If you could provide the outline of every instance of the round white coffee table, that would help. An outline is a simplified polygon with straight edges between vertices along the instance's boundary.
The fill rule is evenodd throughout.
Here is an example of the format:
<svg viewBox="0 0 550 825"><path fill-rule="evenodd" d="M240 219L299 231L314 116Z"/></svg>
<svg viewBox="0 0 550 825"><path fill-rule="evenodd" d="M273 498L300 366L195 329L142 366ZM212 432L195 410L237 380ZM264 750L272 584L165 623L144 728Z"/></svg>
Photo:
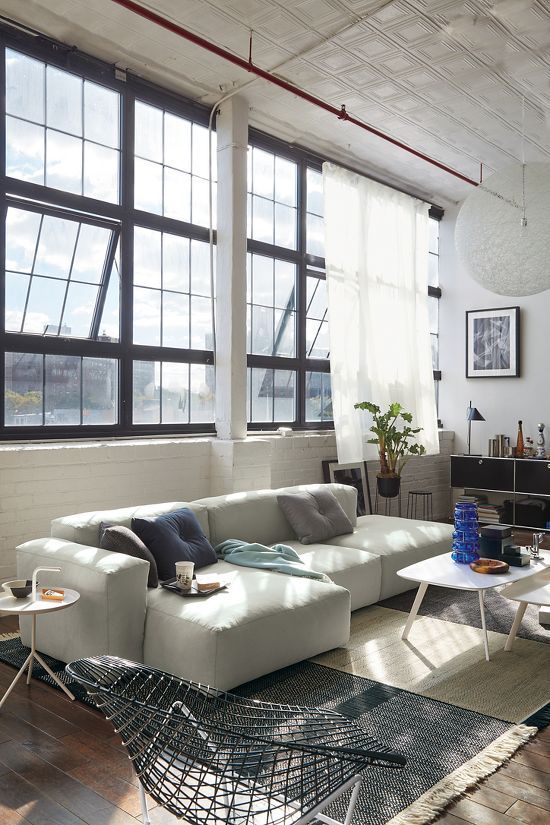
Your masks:
<svg viewBox="0 0 550 825"><path fill-rule="evenodd" d="M522 581L516 582L503 589L501 594L511 600L518 602L516 614L508 637L505 646L505 651L510 651L527 607L530 603L542 607L550 607L550 576L548 572L545 572Z"/></svg>
<svg viewBox="0 0 550 825"><path fill-rule="evenodd" d="M31 595L26 599L18 599L9 595L0 596L0 613L6 613L32 616L31 637L31 648L30 653L1 700L0 704L1 708L28 666L27 685L31 681L33 662L35 658L60 688L74 701L74 696L63 683L53 672L36 650L36 620L38 615L45 614L70 607L78 601L80 595L77 591L64 588L64 601L56 601L44 600L37 598L34 602Z"/></svg>

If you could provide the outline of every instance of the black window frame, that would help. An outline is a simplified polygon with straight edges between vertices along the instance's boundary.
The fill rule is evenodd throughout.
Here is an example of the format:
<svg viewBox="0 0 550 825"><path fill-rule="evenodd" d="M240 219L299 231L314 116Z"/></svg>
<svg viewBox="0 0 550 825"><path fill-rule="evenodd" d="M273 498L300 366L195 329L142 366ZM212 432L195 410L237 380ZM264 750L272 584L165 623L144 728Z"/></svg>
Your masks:
<svg viewBox="0 0 550 825"><path fill-rule="evenodd" d="M209 241L209 228L136 209L133 204L134 160L134 104L137 99L204 126L208 127L209 109L67 46L42 37L30 37L24 33L2 25L0 29L0 170L0 257L5 261L7 206L19 206L62 216L66 214L118 225L121 264L120 305L120 333L118 342L75 338L66 338L5 331L5 275L0 292L0 385L5 397L5 353L16 352L44 355L69 355L118 359L118 423L110 425L73 425L5 426L5 403L0 404L0 439L6 441L44 440L205 433L215 433L215 423L137 424L132 423L133 405L133 361L143 361L214 365L214 351L132 344L133 313L133 228L139 226L184 236L192 240ZM119 204L111 203L6 176L6 134L5 49L12 49L88 80L96 82L120 94L120 155Z"/></svg>

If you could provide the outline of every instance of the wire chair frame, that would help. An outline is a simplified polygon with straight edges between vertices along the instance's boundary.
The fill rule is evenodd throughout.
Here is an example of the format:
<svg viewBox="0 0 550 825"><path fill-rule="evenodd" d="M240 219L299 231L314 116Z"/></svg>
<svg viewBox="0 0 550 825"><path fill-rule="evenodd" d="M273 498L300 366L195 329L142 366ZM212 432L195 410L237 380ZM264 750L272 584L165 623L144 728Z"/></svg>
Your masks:
<svg viewBox="0 0 550 825"><path fill-rule="evenodd" d="M403 767L406 758L374 740L349 718L329 710L257 701L201 685L149 667L112 656L102 656L76 660L65 669L86 690L120 736L139 779L144 824L150 823L144 790L162 807L193 825L284 825L303 825L315 818L329 825L342 825L321 811L350 788L353 792L343 825L350 825L362 778L358 772L368 766Z"/></svg>

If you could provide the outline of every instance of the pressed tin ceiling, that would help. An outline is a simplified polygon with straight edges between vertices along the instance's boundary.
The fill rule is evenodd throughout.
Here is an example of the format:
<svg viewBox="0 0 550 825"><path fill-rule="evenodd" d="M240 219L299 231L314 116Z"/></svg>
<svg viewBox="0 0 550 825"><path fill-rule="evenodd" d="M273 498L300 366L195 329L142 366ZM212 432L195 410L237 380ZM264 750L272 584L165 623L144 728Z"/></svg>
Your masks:
<svg viewBox="0 0 550 825"><path fill-rule="evenodd" d="M543 0L469 0L308 0L157 0L141 4L246 59L251 31L253 62L336 106L344 104L349 113L476 180L482 161L485 175L521 159L523 131L526 161L550 161L550 4ZM15 20L210 105L226 92L245 84L241 94L249 101L251 124L375 175L443 205L465 198L471 187L422 161L272 85L207 52L107 0L0 0L3 17Z"/></svg>

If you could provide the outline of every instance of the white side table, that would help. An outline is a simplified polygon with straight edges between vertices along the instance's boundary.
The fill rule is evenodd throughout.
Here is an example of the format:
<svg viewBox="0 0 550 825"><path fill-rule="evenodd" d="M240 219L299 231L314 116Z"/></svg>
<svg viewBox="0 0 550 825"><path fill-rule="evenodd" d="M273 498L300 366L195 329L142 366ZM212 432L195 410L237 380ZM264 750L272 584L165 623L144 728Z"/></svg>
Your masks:
<svg viewBox="0 0 550 825"><path fill-rule="evenodd" d="M504 589L501 594L510 600L518 602L517 611L508 637L505 646L505 651L510 651L524 615L528 604L538 605L540 607L550 607L550 572L545 572L530 578L524 581L514 583Z"/></svg>
<svg viewBox="0 0 550 825"><path fill-rule="evenodd" d="M17 599L11 595L0 596L0 613L6 613L32 616L31 639L31 648L30 653L1 700L0 704L1 708L28 666L27 685L31 681L33 662L35 658L61 689L74 701L74 696L63 683L53 672L36 650L36 620L38 615L45 614L70 607L78 601L80 595L76 590L64 589L64 601L56 601L44 600L37 598L34 602L31 595L26 599Z"/></svg>

